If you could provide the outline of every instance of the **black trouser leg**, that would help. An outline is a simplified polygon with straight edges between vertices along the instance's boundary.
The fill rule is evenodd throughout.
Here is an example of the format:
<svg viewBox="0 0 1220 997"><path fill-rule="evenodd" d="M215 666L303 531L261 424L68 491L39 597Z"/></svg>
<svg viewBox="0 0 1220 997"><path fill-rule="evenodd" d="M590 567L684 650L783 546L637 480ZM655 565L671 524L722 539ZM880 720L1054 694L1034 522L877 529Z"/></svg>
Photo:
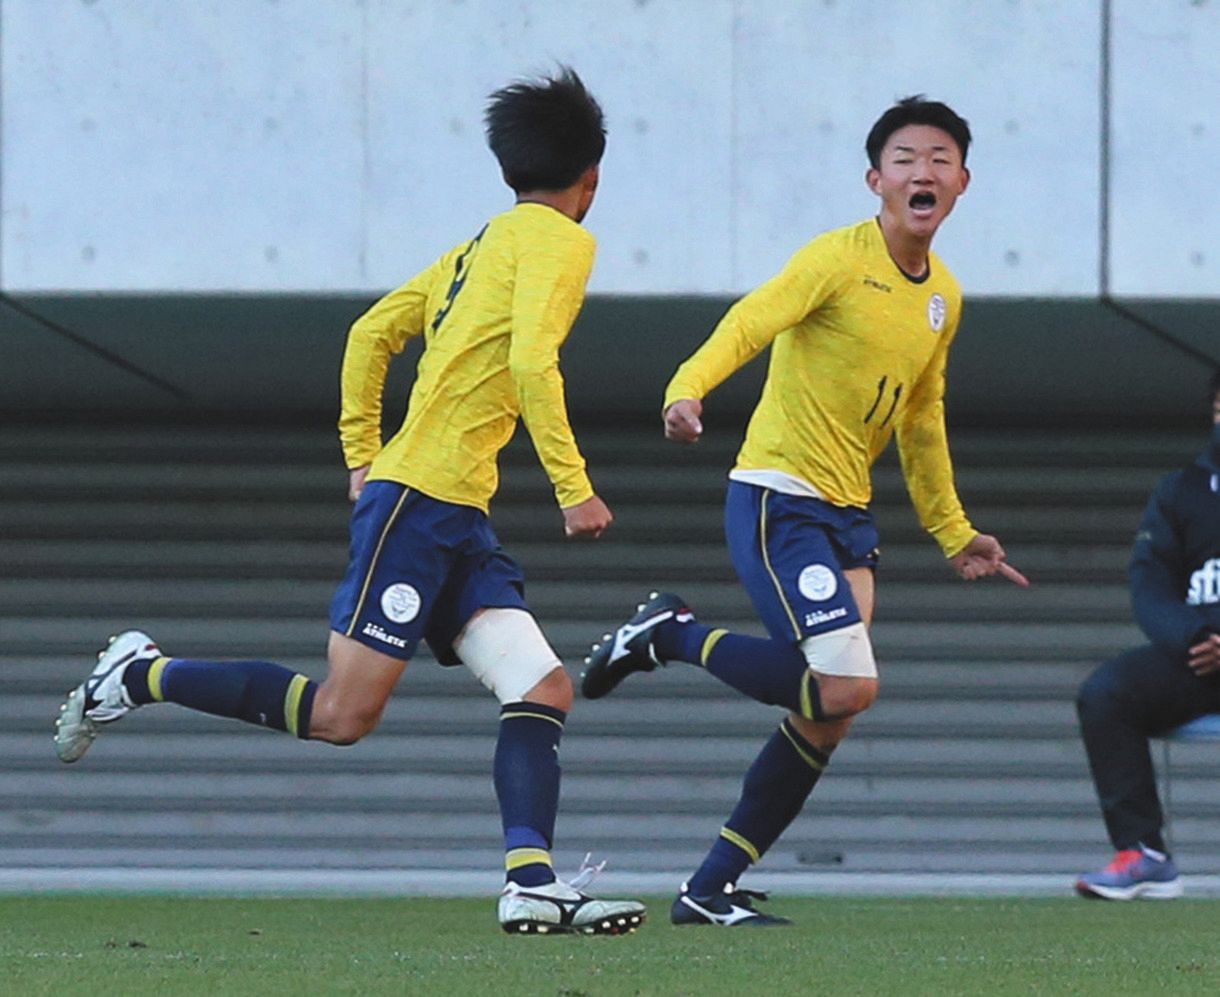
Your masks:
<svg viewBox="0 0 1220 997"><path fill-rule="evenodd" d="M1163 819L1148 739L1203 714L1220 710L1220 677L1198 678L1187 666L1184 660L1149 645L1128 651L1098 668L1081 686L1076 705L1086 752L1108 833L1115 848L1122 851L1142 844L1164 851L1162 832Z"/></svg>

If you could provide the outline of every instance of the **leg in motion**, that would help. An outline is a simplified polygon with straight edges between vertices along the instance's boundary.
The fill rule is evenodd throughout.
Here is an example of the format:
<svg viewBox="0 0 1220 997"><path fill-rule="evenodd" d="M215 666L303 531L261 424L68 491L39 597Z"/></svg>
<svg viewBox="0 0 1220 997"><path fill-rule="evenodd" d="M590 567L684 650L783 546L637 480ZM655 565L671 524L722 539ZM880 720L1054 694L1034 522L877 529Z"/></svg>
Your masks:
<svg viewBox="0 0 1220 997"><path fill-rule="evenodd" d="M746 775L738 803L698 870L682 887L670 913L674 924L716 924L726 926L767 926L788 922L757 911L749 901L760 897L736 886L739 877L765 854L798 815L851 724L851 717L869 707L875 698L878 686L871 655L861 656L856 648L834 631L804 640L800 654L829 673L806 665L809 689L798 699L802 711L791 713L763 748ZM872 621L874 575L870 568L854 568L844 572L863 621ZM819 703L818 716L810 716L809 697Z"/></svg>
<svg viewBox="0 0 1220 997"><path fill-rule="evenodd" d="M492 608L479 611L467 624L453 646L459 658L502 702L493 770L505 841L506 886L498 902L498 916L504 931L515 934L579 933L584 934L624 934L634 930L645 920L646 908L636 901L599 900L581 892L595 870L583 869L570 884L559 880L554 873L551 855L560 790L559 746L573 694L572 683L531 614L521 609Z"/></svg>
<svg viewBox="0 0 1220 997"><path fill-rule="evenodd" d="M105 725L113 723L138 707L161 702L175 703L198 711L284 731L303 739L314 739L350 745L375 728L384 706L406 664L333 632L329 644L330 671L322 684L273 662L183 659L167 657L145 632L127 631L112 640L89 677L68 695L56 724L56 749L62 761L73 762L83 756Z"/></svg>

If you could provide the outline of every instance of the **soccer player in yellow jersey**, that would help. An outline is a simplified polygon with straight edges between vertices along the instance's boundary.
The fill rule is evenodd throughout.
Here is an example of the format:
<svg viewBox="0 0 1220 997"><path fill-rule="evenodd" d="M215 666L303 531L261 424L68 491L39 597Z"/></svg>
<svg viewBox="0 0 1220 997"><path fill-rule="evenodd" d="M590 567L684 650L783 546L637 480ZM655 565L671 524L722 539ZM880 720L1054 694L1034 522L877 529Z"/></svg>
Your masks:
<svg viewBox="0 0 1220 997"><path fill-rule="evenodd" d="M626 675L675 660L694 663L758 701L786 707L790 712L747 773L740 801L700 868L681 888L670 915L673 923L766 926L788 922L753 907L758 895L736 887L738 877L767 851L800 810L855 715L871 706L879 681L867 629L872 617L878 535L869 511L871 466L896 434L905 477L918 515L963 579L999 574L1026 586L996 539L973 529L956 495L945 433L943 399L946 359L961 316L961 295L956 281L930 249L932 238L970 182L965 162L971 135L966 122L943 103L912 97L885 111L867 136L867 184L882 202L878 217L822 235L797 252L778 275L733 305L706 342L677 370L666 391L663 408L666 437L687 445L700 439L703 398L747 361L771 346L767 379L729 480L725 528L734 565L771 637L746 637L703 626L674 594L655 595L625 624L593 649L581 687L589 699L607 695Z"/></svg>
<svg viewBox="0 0 1220 997"><path fill-rule="evenodd" d="M521 569L501 548L486 513L497 486L497 457L522 419L553 485L569 537L598 537L613 516L591 485L567 419L558 355L582 304L594 256L594 239L580 224L594 199L605 141L602 110L574 72L565 68L551 78L512 84L492 94L486 112L488 142L517 203L371 308L352 325L343 365L340 431L354 505L350 564L332 604L328 677L320 684L274 663L195 661L166 657L148 635L132 630L113 640L88 680L70 694L57 724L56 749L66 763L82 757L103 725L148 702L167 701L337 744L352 744L374 729L397 681L422 637L444 664L465 664L503 704L493 772L505 837L507 883L498 903L499 922L510 933L626 934L644 921L645 909L639 902L594 900L579 891L594 870L586 869L570 884L556 880L550 857L559 793L558 745L573 694L571 680L526 606ZM425 342L405 421L384 446L380 435L382 395L389 359L416 336Z"/></svg>

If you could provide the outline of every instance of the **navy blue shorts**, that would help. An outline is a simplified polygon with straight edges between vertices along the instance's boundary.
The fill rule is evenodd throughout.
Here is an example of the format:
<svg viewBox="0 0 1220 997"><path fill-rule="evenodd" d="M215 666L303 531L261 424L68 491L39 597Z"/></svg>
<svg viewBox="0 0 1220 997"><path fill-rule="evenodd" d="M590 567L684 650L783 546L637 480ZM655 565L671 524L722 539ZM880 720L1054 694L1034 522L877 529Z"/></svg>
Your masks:
<svg viewBox="0 0 1220 997"><path fill-rule="evenodd" d="M442 665L460 664L451 644L478 609L495 607L527 609L524 596L524 577L518 564L502 550L487 516L479 509L437 500L393 481L376 480L366 484L352 514L350 563L331 604L331 629L400 660L410 660L421 638L425 639Z"/></svg>
<svg viewBox="0 0 1220 997"><path fill-rule="evenodd" d="M726 500L725 523L729 552L737 572L772 639L799 642L812 635L828 632L862 621L844 570L877 565L879 536L872 515L866 509L836 506L817 499L792 495L730 479Z"/></svg>

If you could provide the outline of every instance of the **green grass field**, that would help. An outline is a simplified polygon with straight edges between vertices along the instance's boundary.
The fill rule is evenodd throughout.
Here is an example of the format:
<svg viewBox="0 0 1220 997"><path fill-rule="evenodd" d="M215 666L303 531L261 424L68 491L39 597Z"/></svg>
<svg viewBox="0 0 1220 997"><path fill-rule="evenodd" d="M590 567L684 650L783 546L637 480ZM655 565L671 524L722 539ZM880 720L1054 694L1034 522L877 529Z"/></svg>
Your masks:
<svg viewBox="0 0 1220 997"><path fill-rule="evenodd" d="M818 994L1214 994L1220 991L1220 901L1119 904L1078 900L811 898L773 900L767 909L795 918L795 927L760 931L670 927L666 918L668 899L655 899L652 921L630 937L511 937L499 932L492 901L464 899L239 899L63 896L0 898L0 992L17 996L81 992L112 995L241 994L438 994L562 997L627 995Z"/></svg>

